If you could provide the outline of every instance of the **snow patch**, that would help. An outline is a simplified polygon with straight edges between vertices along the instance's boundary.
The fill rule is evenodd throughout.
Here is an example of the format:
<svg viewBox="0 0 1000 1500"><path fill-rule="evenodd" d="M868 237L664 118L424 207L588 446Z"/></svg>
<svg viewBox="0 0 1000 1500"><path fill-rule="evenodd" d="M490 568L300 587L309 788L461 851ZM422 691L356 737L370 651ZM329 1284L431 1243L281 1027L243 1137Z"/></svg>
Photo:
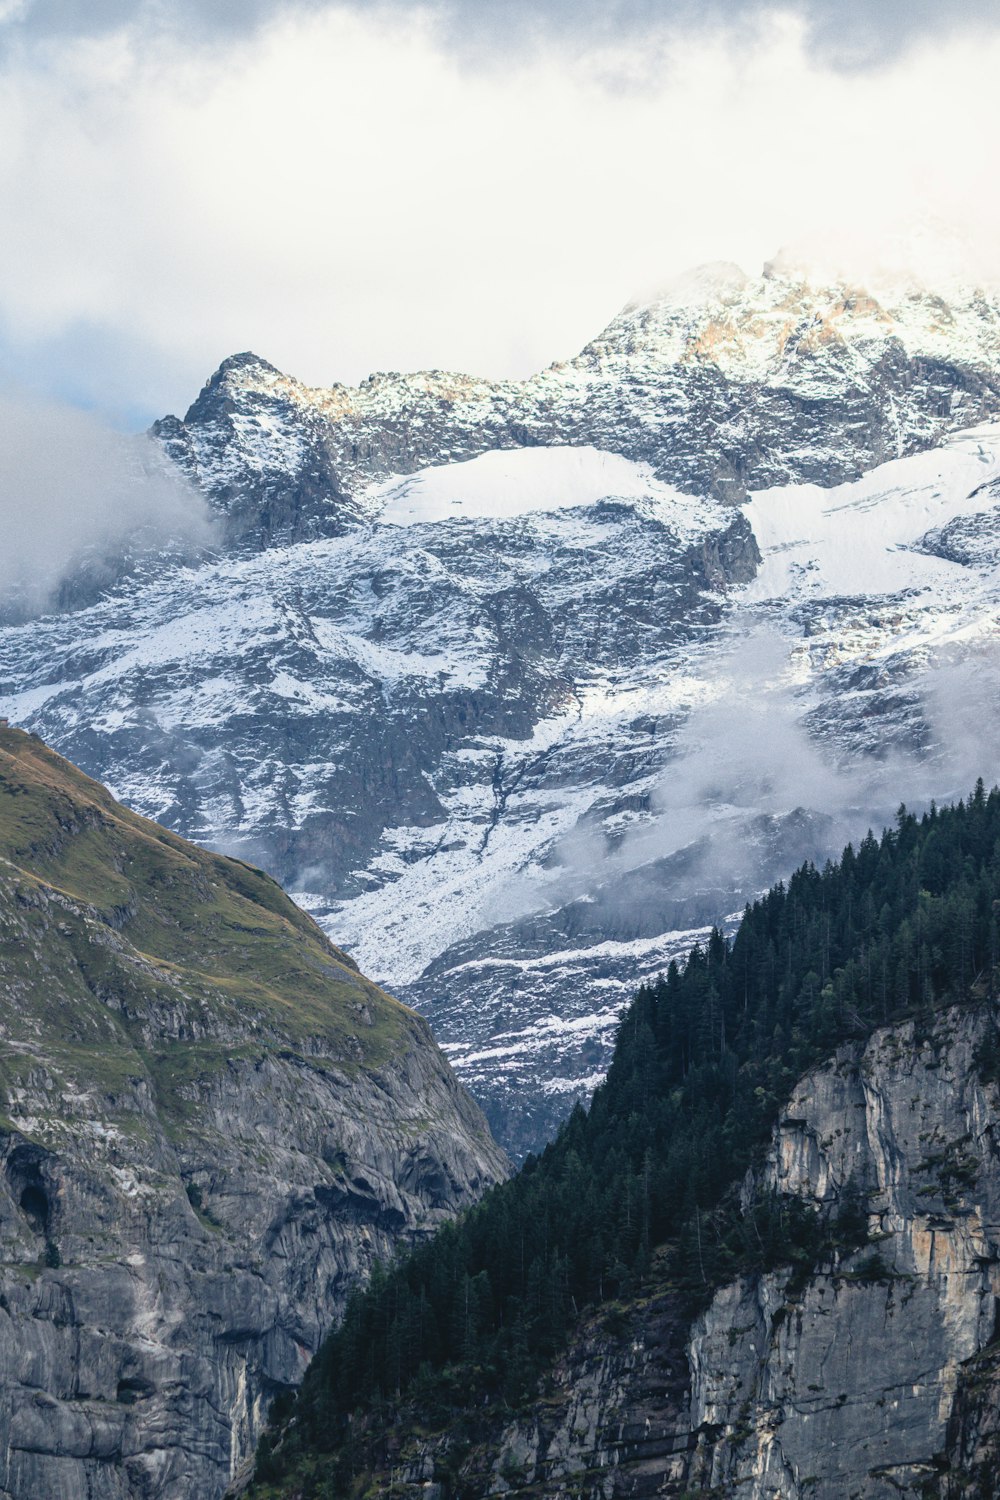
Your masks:
<svg viewBox="0 0 1000 1500"><path fill-rule="evenodd" d="M405 477L394 476L368 491L368 503L383 524L405 526L457 519L508 519L530 514L590 506L609 499L654 502L662 522L681 532L705 529L705 505L656 479L652 466L589 446L549 446L487 452L465 462L425 468ZM709 512L718 525L718 511Z"/></svg>
<svg viewBox="0 0 1000 1500"><path fill-rule="evenodd" d="M969 569L959 563L913 550L924 534L957 517L983 511L983 487L1000 477L1000 424L991 424L956 436L942 448L887 463L857 481L828 489L809 484L778 487L755 495L746 511L764 558L760 573L745 595L748 602L815 596L871 596L968 587Z"/></svg>

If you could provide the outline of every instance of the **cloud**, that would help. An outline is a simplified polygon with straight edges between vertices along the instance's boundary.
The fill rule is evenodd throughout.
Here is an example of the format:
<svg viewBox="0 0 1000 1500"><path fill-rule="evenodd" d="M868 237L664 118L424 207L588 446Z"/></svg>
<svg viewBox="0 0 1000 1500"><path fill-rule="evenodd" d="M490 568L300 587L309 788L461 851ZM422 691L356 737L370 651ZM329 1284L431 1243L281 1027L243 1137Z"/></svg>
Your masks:
<svg viewBox="0 0 1000 1500"><path fill-rule="evenodd" d="M579 350L634 292L705 260L733 259L753 272L783 244L847 226L875 246L919 206L967 236L979 263L996 263L998 207L990 191L1000 137L993 101L1000 37L947 34L932 46L921 41L874 72L836 72L818 57L805 21L762 13L748 33L699 24L647 34L642 28L662 7L635 7L610 31L588 9L575 27L563 6L549 6L536 24L505 5L509 34L533 38L513 52L485 45L499 9L323 5L250 7L252 28L242 6L26 4L0 67L0 193L8 209L0 252L0 355L10 370L50 391L65 390L67 349L74 359L73 399L151 416L184 408L223 356L248 347L312 384L360 380L374 369L440 367L520 376ZM752 7L719 7L711 16L758 15Z"/></svg>
<svg viewBox="0 0 1000 1500"><path fill-rule="evenodd" d="M882 781L885 767L865 764L840 770L826 758L802 725L804 706L798 698L789 663L789 642L775 629L753 626L712 666L704 682L705 701L692 712L677 737L676 758L665 771L652 799L658 823L628 842L617 858L632 862L671 855L708 830L726 846L717 860L728 870L738 871L747 854L744 845L748 821L762 816L784 818L800 809L842 814L861 803L872 803L872 780ZM732 628L738 634L742 627L737 617Z"/></svg>
<svg viewBox="0 0 1000 1500"><path fill-rule="evenodd" d="M323 9L323 0L244 0L153 0L0 0L0 28L5 28L7 43L27 40L36 41L106 35L111 32L131 29L144 35L183 36L193 45L210 38L252 35L274 14Z"/></svg>
<svg viewBox="0 0 1000 1500"><path fill-rule="evenodd" d="M942 803L966 796L981 776L988 787L1000 782L1000 642L985 636L964 647L944 648L932 658L922 676L921 684L930 736L930 766L934 768L934 785L922 789L923 802L931 795Z"/></svg>
<svg viewBox="0 0 1000 1500"><path fill-rule="evenodd" d="M111 432L92 417L79 411L8 394L0 396L0 530L4 539L0 557L0 614L34 613L54 603L60 588L74 575L92 585L111 581L123 562L149 553L203 546L212 539L212 526L204 501L184 484L150 440Z"/></svg>
<svg viewBox="0 0 1000 1500"><path fill-rule="evenodd" d="M771 857L753 831L762 821L772 827L801 811L817 817L814 858L835 857L845 843L891 822L901 800L916 810L967 795L980 775L989 783L1000 777L1000 761L991 749L1000 736L1000 646L986 640L962 651L941 650L922 666L912 665L887 691L886 713L900 714L905 699L913 720L905 748L888 742L878 754L851 752L843 689L817 680L803 686L792 653L793 642L775 629L737 616L731 624L737 638L731 650L713 663L704 680L704 701L692 711L676 738L675 756L664 772L652 799L656 822L639 831L612 855L612 862L626 869L674 854L694 840L708 836L700 871L720 879L727 874L756 888L783 873L780 868L761 877L761 854ZM815 734L809 714L831 691L839 700L840 743Z"/></svg>
<svg viewBox="0 0 1000 1500"><path fill-rule="evenodd" d="M623 41L640 47L655 67L661 41L723 28L752 40L754 31L765 30L777 13L790 17L800 24L807 52L825 64L847 70L877 67L927 39L997 30L1000 20L994 0L965 0L959 8L931 0L787 0L649 0L501 0L442 0L434 9L451 41L483 57L511 54L555 40L572 53L619 46Z"/></svg>
<svg viewBox="0 0 1000 1500"><path fill-rule="evenodd" d="M887 748L879 755L851 753L842 732L838 742L820 738L810 728L810 711L825 694L821 680L804 685L793 656L794 641L747 615L731 620L732 646L702 663L697 700L676 734L670 759L651 794L649 818L614 840L593 824L582 823L559 843L544 874L525 875L506 892L503 917L510 921L580 902L588 930L629 938L721 920L808 859L818 864L838 856L845 845L892 824L901 800L915 812L967 796L981 775L989 786L1000 776L1000 643L984 639L964 648L943 650L894 684L893 695L908 697L915 724L909 748ZM844 731L844 703L837 713Z"/></svg>
<svg viewBox="0 0 1000 1500"><path fill-rule="evenodd" d="M701 31L707 26L752 27L781 11L802 21L809 51L841 67L875 66L922 39L1000 26L994 0L966 0L957 8L935 0L833 0L765 0L347 0L360 15L425 15L433 19L445 43L479 59L521 53L553 41L573 53L630 42L642 44L665 33ZM4 27L9 39L49 40L131 30L147 37L182 36L188 45L252 37L279 16L310 16L337 7L337 0L169 0L14 0L0 0L0 36Z"/></svg>

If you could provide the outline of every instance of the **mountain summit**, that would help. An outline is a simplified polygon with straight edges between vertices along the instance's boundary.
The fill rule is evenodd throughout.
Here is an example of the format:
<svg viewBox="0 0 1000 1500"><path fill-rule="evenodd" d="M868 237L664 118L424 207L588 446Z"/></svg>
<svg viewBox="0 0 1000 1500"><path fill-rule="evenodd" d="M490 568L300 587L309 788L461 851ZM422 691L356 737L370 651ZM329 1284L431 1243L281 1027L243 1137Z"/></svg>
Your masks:
<svg viewBox="0 0 1000 1500"><path fill-rule="evenodd" d="M726 918L802 858L818 859L892 813L893 800L955 796L984 766L972 759L999 701L988 653L997 628L996 511L1000 496L1000 309L994 297L892 284L878 294L775 266L756 279L713 267L622 313L581 354L520 383L438 372L375 375L358 387L309 388L250 354L228 361L184 418L160 423L160 440L221 515L230 538L220 554L187 569L167 565L88 608L0 631L0 712L39 732L147 814L199 842L239 852L279 877L364 968L427 1016L512 1152L535 1150L604 1073L620 1011L637 978L655 976L702 925Z"/></svg>
<svg viewBox="0 0 1000 1500"><path fill-rule="evenodd" d="M777 260L754 280L727 263L697 268L647 300L630 303L580 354L523 382L495 382L437 371L373 375L359 387L308 388L252 354L233 356L214 374L182 423L170 417L156 427L170 454L228 517L232 536L250 535L262 543L337 532L353 517L352 502L369 482L429 465L460 461L492 448L545 444L591 445L651 464L658 476L689 493L738 502L751 490L799 480L830 484L856 478L879 462L927 447L949 432L1000 412L1000 301L974 288L956 289L949 300L904 280L888 286L879 297L854 284L820 284Z"/></svg>

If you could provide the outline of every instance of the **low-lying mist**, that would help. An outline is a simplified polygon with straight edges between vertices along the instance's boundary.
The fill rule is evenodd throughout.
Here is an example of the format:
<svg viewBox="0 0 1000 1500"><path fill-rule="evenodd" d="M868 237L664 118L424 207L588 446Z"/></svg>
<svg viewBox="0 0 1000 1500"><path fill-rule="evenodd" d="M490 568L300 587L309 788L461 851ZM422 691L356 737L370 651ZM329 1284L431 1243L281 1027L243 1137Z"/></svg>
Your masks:
<svg viewBox="0 0 1000 1500"><path fill-rule="evenodd" d="M74 409L3 393L0 397L0 617L23 618L95 594L144 556L166 552L182 556L212 543L214 528L206 503L171 466L148 436L114 433L92 416Z"/></svg>
<svg viewBox="0 0 1000 1500"><path fill-rule="evenodd" d="M582 824L556 847L545 881L527 879L510 896L507 918L519 923L542 902L569 934L582 923L581 937L645 938L665 929L721 920L804 861L837 858L845 845L892 823L901 801L916 811L969 794L980 775L989 786L1000 772L1000 642L986 640L942 652L921 664L898 665L886 683L885 740L860 751L852 745L851 707L838 703L834 724L814 712L835 688L812 675L802 661L803 642L754 621L737 623L732 646L701 672L701 697L674 736L672 756L649 795L648 813L612 839L598 824ZM909 727L905 736L888 730L905 703ZM869 702L856 710L860 717L880 710Z"/></svg>

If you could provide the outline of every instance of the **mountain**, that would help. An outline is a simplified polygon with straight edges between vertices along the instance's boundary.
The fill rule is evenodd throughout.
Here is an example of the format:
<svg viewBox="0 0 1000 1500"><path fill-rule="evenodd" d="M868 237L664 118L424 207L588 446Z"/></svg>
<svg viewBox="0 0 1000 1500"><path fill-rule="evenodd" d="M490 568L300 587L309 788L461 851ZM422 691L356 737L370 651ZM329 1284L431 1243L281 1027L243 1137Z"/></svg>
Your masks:
<svg viewBox="0 0 1000 1500"><path fill-rule="evenodd" d="M308 389L250 354L227 359L183 419L158 423L158 440L221 514L230 538L222 552L131 580L90 606L0 630L0 711L41 734L139 810L193 839L267 867L367 971L423 1013L512 1154L538 1149L603 1075L628 993L803 857L820 860L907 801L957 796L982 768L981 747L996 740L996 529L1000 481L1000 305L988 294L821 286L777 264L754 281L730 267L710 267L627 309L575 359L519 383L434 373L373 376L358 388Z"/></svg>
<svg viewBox="0 0 1000 1500"><path fill-rule="evenodd" d="M501 1495L612 1500L709 1495L719 1500L868 1500L995 1495L999 1449L996 1417L1000 1242L1000 1023L997 925L1000 905L1000 791L979 786L967 802L917 818L904 810L880 841L870 835L822 872L807 864L748 908L731 942L717 932L638 996L623 1018L611 1067L588 1112L577 1110L542 1156L357 1294L259 1454L253 1497L314 1500L365 1493L452 1500Z"/></svg>
<svg viewBox="0 0 1000 1500"><path fill-rule="evenodd" d="M542 445L589 445L652 465L658 477L686 492L738 503L750 491L796 480L831 484L856 478L879 463L934 444L949 432L1000 412L1000 308L995 297L970 289L945 299L915 284L897 283L876 297L861 287L817 285L778 260L756 280L727 264L701 267L648 301L631 304L573 360L555 364L526 382L493 382L441 371L372 375L359 387L308 388L248 352L225 361L181 422L168 417L154 429L171 455L227 517L232 536L249 536L258 544L336 533L356 519L358 498L370 482L500 449Z"/></svg>
<svg viewBox="0 0 1000 1500"><path fill-rule="evenodd" d="M220 1494L253 1447L273 1396L295 1384L355 1283L402 1241L427 1234L508 1171L479 1112L460 1089L422 1020L368 981L262 870L202 850L130 811L32 735L0 725L0 1494L22 1500L207 1500Z"/></svg>

